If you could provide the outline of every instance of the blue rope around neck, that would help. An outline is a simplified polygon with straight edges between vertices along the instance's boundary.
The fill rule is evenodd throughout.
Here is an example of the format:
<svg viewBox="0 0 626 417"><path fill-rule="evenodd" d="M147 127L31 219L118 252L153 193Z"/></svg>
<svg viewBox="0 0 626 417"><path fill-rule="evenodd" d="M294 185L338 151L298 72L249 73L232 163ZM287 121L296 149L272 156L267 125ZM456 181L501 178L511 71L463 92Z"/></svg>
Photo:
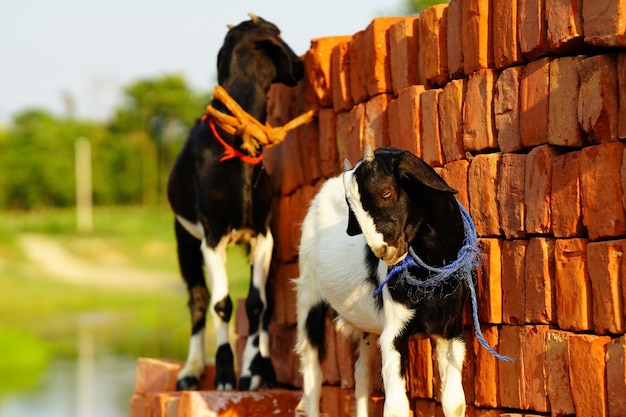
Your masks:
<svg viewBox="0 0 626 417"><path fill-rule="evenodd" d="M513 358L497 353L485 339L480 327L477 308L477 299L475 290L474 273L481 260L481 253L477 243L477 234L472 219L463 206L457 201L462 217L465 233L464 246L460 248L457 259L450 264L440 267L432 267L428 265L414 252L413 248L409 247L409 253L404 260L394 266L375 291L372 297L377 298L381 293L383 288L393 276L397 275L413 288L414 293L425 295L432 294L436 288L440 288L445 283L453 279L465 279L466 283L469 288L472 305L472 313L476 337L481 345L494 356L500 360L512 362ZM418 280L407 271L410 267L426 269L433 274L426 280Z"/></svg>

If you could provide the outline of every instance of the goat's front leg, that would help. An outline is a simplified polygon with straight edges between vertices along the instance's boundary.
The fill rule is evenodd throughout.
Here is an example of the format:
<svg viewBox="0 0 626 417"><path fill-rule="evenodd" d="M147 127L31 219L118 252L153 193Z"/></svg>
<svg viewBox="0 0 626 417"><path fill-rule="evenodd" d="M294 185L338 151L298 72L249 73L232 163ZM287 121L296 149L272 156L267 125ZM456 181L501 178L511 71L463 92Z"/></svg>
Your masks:
<svg viewBox="0 0 626 417"><path fill-rule="evenodd" d="M239 389L244 390L256 390L264 384L271 387L275 385L276 379L274 369L271 361L269 349L269 337L264 319L267 308L266 285L270 266L273 248L273 236L268 228L265 235L259 234L251 240L250 262L251 266L251 282L246 303L246 309L249 325L249 332L243 354Z"/></svg>
<svg viewBox="0 0 626 417"><path fill-rule="evenodd" d="M462 369L466 351L464 341L460 338L448 339L440 338L436 338L436 350L437 362L441 380L441 402L445 417L464 417L466 405L464 392L462 384Z"/></svg>
<svg viewBox="0 0 626 417"><path fill-rule="evenodd" d="M228 324L232 315L233 305L230 297L226 267L226 250L228 243L228 237L223 237L215 247L210 247L204 240L201 247L211 288L211 297L210 308L216 335L216 342L217 348L215 360L216 364L215 385L216 390L230 390L235 388L236 382L234 371L234 356L229 341Z"/></svg>

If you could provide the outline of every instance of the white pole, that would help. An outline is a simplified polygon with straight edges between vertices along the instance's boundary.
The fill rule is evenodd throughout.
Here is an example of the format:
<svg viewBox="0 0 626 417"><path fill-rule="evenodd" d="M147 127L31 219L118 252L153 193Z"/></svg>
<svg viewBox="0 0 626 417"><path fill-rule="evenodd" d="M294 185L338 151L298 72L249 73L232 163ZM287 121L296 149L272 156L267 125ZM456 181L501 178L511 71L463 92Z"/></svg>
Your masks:
<svg viewBox="0 0 626 417"><path fill-rule="evenodd" d="M92 191L91 147L88 138L81 137L76 140L75 149L76 202L77 224L77 230L80 232L91 232L93 229L93 214Z"/></svg>

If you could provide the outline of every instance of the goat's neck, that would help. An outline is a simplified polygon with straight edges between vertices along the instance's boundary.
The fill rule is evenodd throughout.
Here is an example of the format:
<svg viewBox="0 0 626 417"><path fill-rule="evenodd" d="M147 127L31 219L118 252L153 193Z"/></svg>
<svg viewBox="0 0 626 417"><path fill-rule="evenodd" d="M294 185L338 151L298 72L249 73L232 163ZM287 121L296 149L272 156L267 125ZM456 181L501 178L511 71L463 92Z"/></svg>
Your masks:
<svg viewBox="0 0 626 417"><path fill-rule="evenodd" d="M261 83L253 79L249 79L243 80L240 78L236 80L228 80L221 85L228 93L246 112L263 124L266 120L267 93L270 83ZM214 100L212 104L216 108L227 113L226 107L220 102Z"/></svg>

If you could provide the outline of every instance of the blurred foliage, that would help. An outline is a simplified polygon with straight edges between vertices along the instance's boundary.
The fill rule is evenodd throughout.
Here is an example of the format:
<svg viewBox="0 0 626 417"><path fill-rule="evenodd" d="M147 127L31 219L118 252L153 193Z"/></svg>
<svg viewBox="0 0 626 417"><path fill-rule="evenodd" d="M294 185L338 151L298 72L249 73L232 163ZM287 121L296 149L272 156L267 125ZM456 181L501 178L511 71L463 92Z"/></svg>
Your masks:
<svg viewBox="0 0 626 417"><path fill-rule="evenodd" d="M28 109L16 115L10 125L0 132L0 209L14 209L25 210L46 207L68 207L75 203L75 141L83 136L91 142L94 204L151 204L160 202L169 169L195 119L202 114L210 96L193 92L181 76L167 75L159 78L140 80L129 85L124 90L124 103L117 109L112 119L104 123L56 117L44 110Z"/></svg>

